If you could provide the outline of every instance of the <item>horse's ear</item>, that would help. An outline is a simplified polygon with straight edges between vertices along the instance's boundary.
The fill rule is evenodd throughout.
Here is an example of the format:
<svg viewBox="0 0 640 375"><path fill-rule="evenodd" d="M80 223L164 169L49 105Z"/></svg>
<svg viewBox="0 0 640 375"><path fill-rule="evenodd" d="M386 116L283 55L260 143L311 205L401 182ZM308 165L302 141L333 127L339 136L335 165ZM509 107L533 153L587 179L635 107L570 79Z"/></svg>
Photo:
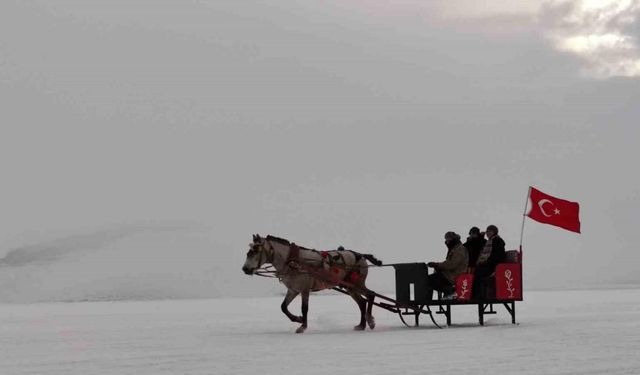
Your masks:
<svg viewBox="0 0 640 375"><path fill-rule="evenodd" d="M258 234L256 234L256 237L259 242L261 239L260 235Z"/></svg>
<svg viewBox="0 0 640 375"><path fill-rule="evenodd" d="M254 233L253 237L253 241L254 243L257 242L257 237Z"/></svg>

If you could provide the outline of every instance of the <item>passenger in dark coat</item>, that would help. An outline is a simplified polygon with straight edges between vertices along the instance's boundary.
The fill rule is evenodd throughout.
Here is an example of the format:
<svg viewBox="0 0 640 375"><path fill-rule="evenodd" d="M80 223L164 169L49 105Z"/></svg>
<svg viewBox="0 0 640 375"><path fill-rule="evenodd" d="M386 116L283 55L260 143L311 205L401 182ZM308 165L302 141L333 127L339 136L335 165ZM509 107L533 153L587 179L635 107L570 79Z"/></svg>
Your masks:
<svg viewBox="0 0 640 375"><path fill-rule="evenodd" d="M498 234L498 228L494 225L488 225L486 232L487 240L476 261L476 267L474 275L477 278L481 278L491 276L495 271L496 265L505 261L506 257L505 246L505 242Z"/></svg>
<svg viewBox="0 0 640 375"><path fill-rule="evenodd" d="M469 232L469 236L466 241L463 245L468 250L469 264L469 268L475 268L478 257L486 242L484 238L484 233L480 232L479 228L475 227L472 227Z"/></svg>

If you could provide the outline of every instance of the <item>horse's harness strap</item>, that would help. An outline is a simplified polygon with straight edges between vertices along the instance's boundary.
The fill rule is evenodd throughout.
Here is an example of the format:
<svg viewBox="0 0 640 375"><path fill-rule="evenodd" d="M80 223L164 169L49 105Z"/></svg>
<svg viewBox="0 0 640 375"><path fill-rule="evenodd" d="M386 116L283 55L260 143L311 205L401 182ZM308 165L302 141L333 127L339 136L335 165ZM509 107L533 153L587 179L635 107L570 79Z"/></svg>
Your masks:
<svg viewBox="0 0 640 375"><path fill-rule="evenodd" d="M272 264L273 264L275 253L275 251L272 244L270 242L266 241L265 242L269 244L270 249L267 250L265 247L265 250L269 252L265 254L267 255L266 261Z"/></svg>
<svg viewBox="0 0 640 375"><path fill-rule="evenodd" d="M289 253L287 257L286 263L289 267L297 269L300 268L300 249L295 243L291 243L289 247Z"/></svg>
<svg viewBox="0 0 640 375"><path fill-rule="evenodd" d="M355 265L349 265L342 251L338 250L331 251L323 252L327 255L322 258L330 267L335 266L339 266L347 270L351 269L355 267ZM351 251L355 256L355 252ZM336 255L332 255L333 252ZM357 263L357 258L356 261Z"/></svg>

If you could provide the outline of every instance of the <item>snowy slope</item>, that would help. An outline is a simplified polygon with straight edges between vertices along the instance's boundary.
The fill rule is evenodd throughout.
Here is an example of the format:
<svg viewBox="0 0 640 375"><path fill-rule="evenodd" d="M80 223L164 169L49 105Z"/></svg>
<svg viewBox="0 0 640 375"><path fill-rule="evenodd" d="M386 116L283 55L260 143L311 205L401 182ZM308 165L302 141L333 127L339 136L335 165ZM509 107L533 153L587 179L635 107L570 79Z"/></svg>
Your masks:
<svg viewBox="0 0 640 375"><path fill-rule="evenodd" d="M52 240L6 249L0 247L0 303L67 302L92 301L211 298L263 295L276 295L282 288L276 283L259 283L243 274L240 269L243 262L250 237L240 244L229 244L221 242L213 229L199 225L170 223L133 224L86 231Z"/></svg>
<svg viewBox="0 0 640 375"><path fill-rule="evenodd" d="M499 315L490 317L486 327L478 327L474 307L458 307L453 310L455 326L440 330L430 326L422 328L405 328L393 314L380 310L375 311L379 326L373 331L355 332L351 330L358 317L356 307L349 298L338 295L318 295L311 298L309 331L301 335L294 334L295 325L287 321L279 310L280 298L222 299L166 301L59 303L54 304L0 305L0 367L2 374L236 374L425 374L496 373L549 374L639 374L640 367L640 289L598 291L528 292L525 301L517 306L519 325L511 325L507 314L500 309ZM300 303L296 299L291 309L297 312Z"/></svg>

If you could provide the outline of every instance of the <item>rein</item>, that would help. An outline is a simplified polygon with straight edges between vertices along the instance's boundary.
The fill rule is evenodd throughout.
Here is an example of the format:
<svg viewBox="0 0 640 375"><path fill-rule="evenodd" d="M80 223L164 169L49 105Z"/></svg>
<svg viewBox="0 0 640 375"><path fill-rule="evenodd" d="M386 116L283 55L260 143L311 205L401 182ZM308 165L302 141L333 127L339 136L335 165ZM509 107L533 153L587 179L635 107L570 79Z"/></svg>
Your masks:
<svg viewBox="0 0 640 375"><path fill-rule="evenodd" d="M272 265L267 265L257 269L254 273L254 274L262 277L276 278L278 277L278 273L274 266Z"/></svg>

